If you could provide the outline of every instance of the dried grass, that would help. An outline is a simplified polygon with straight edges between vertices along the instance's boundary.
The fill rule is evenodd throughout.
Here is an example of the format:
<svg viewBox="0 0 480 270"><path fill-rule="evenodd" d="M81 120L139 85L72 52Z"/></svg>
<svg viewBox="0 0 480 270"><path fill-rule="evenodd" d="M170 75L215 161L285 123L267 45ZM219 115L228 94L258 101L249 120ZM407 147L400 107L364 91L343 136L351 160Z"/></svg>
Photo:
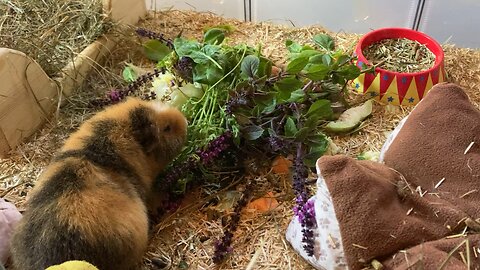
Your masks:
<svg viewBox="0 0 480 270"><path fill-rule="evenodd" d="M55 75L80 52L109 29L112 25L103 13L103 5L102 0L0 0L0 46L21 51L36 60L43 68L49 76Z"/></svg>
<svg viewBox="0 0 480 270"><path fill-rule="evenodd" d="M288 178L273 175L267 172L259 176L239 181L254 180L256 184L254 197L259 197L272 190L281 205L270 212L255 215L244 213L234 239L232 256L222 265L214 266L211 260L213 252L213 242L222 236L221 218L209 220L204 203L208 200L201 190L192 191L179 211L165 218L155 227L154 234L145 262L146 268L156 268L152 265L158 265L158 258L163 258L172 269L184 267L191 269L313 269L296 254L285 240L284 233L292 217L293 195ZM31 139L13 151L8 159L0 160L0 194L8 191L5 197L22 209L25 197L42 169L65 138L82 122L94 112L87 107L87 101L113 87L117 87L121 82L120 72L125 61L145 66L152 65L142 58L138 44L140 39L127 35L124 44L116 48L107 62L105 69L100 69L92 74L84 88L77 92L60 112L59 117L54 125L48 125ZM253 46L261 42L263 52L280 64L285 63L286 52L284 45L285 39L293 39L305 43L315 34L326 30L320 27L291 28L263 23L248 23L226 19L207 13L170 11L157 13L140 25L162 33L172 38L181 32L185 36L200 38L203 28L207 26L226 24L234 25L237 29L229 38L229 43L247 43ZM353 157L367 150L379 151L387 135L412 108L408 107L387 107L376 105L372 117L366 121L364 128L357 133L342 137L338 136L333 138L343 154ZM453 47L445 45L445 64L450 80L464 86L473 103L480 107L480 51ZM344 33L333 33L342 48L352 48L360 36ZM351 100L361 100L361 96L352 93ZM221 196L222 191L215 195Z"/></svg>

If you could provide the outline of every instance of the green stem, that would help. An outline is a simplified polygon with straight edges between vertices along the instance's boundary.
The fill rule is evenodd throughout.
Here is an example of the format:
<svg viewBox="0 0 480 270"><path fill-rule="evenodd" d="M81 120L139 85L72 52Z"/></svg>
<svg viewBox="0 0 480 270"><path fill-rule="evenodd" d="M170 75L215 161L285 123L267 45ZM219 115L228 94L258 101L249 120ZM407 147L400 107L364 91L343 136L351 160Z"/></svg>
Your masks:
<svg viewBox="0 0 480 270"><path fill-rule="evenodd" d="M208 123L211 123L212 116L214 115L216 104L217 103L218 91L216 91L214 92L213 101L212 99L211 103L208 119Z"/></svg>
<svg viewBox="0 0 480 270"><path fill-rule="evenodd" d="M223 70L222 66L216 61L213 58L202 52L198 52L201 54L211 61L212 62L221 70Z"/></svg>

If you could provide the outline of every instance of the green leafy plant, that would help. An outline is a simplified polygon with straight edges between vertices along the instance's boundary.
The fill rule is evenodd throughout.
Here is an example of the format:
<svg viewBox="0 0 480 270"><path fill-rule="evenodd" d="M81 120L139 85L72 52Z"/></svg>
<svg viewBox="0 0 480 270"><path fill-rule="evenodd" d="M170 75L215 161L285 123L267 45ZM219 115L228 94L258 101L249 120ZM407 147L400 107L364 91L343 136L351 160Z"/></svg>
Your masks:
<svg viewBox="0 0 480 270"><path fill-rule="evenodd" d="M300 44L292 40L287 40L286 45L289 52L286 68L272 76L272 61L261 54L261 47L253 48L243 44L230 46L223 43L231 28L220 26L205 30L202 42L181 37L169 40L160 35L144 29L136 30L139 34L149 38L143 46L146 57L156 62L156 69L164 71L152 84L159 85L156 80L165 80L168 72L168 81L161 86L170 88L177 87L183 94L181 86L190 85L199 88L203 94L185 98L185 102L179 106L189 121L188 144L182 153L159 178L158 182L170 192L170 199L183 195L190 185L202 183L202 179L212 180L212 171L232 162L237 164L230 172L237 171L240 159L246 157L268 157L273 158L279 154L293 154L295 158L293 184L297 199L295 211L304 229L305 248L309 255L313 254L313 230L316 226L314 209L308 201L310 190L306 183L309 168L314 167L317 159L327 151L330 141L324 132L326 124L336 119L349 105L346 100L347 84L369 68L361 70L353 63L354 57L349 53L336 48L333 38L325 34L315 35L311 44ZM122 72L126 81L136 83L135 74L130 65ZM228 172L228 166L222 170ZM223 251L228 249L221 245Z"/></svg>

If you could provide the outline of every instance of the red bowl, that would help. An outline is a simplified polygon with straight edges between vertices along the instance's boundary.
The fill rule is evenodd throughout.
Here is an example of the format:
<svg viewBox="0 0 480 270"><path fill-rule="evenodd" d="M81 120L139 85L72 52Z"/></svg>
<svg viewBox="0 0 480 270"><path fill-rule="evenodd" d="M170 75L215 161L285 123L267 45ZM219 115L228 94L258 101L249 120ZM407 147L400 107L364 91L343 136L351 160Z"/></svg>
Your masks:
<svg viewBox="0 0 480 270"><path fill-rule="evenodd" d="M355 53L357 57L357 66L362 68L363 64L371 65L363 54L363 50L373 43L386 39L405 38L416 41L426 46L435 56L435 62L433 67L424 71L412 73L403 73L391 71L380 68L375 68L375 74L367 73L361 75L353 82L356 90L362 93L368 94L383 103L398 105L414 105L418 103L435 84L445 81L446 77L444 66L444 53L440 44L432 38L422 32L416 31L406 28L382 28L368 33L363 36L358 43L355 49Z"/></svg>

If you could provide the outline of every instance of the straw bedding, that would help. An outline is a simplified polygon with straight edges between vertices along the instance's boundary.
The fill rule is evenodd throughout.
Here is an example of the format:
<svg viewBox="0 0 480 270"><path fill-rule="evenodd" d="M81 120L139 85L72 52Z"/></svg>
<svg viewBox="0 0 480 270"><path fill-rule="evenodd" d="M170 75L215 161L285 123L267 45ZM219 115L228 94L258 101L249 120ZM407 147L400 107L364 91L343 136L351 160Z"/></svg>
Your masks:
<svg viewBox="0 0 480 270"><path fill-rule="evenodd" d="M211 258L213 251L213 242L222 235L221 220L208 218L208 209L203 207L206 200L199 192L195 191L188 195L185 201L177 212L165 217L155 228L153 238L145 262L145 269L158 267L164 262L176 269L311 269L291 248L284 238L285 230L292 217L294 198L288 177L275 175L266 170L261 173L254 173L247 178L255 183L255 197L259 197L270 191L275 191L279 206L271 211L257 214L243 213L239 227L234 237L232 256L222 265L214 267ZM22 211L26 196L42 170L67 136L95 111L88 106L89 101L109 89L121 84L120 74L125 62L131 62L141 66L151 65L141 57L139 44L140 40L132 34L126 34L122 46L118 46L103 67L98 66L88 79L86 84L73 95L52 121L30 139L11 152L9 158L0 160L0 196L15 203ZM229 43L246 43L253 46L261 42L264 54L274 59L278 65L284 64L286 52L284 45L286 38L306 42L315 34L326 30L320 27L294 28L273 25L266 23L249 23L226 19L209 13L184 12L172 10L151 15L141 26L164 34L168 37L174 37L180 33L184 36L199 38L204 27L222 24L234 25L236 29L229 37ZM365 151L379 151L387 135L412 108L406 107L387 107L376 105L373 116L367 120L363 129L355 134L332 138L342 154L353 157ZM444 45L446 70L450 80L464 86L471 100L476 106L480 106L480 51L455 47L451 45ZM354 34L332 33L342 48L351 50L360 36ZM351 99L354 103L363 97L352 94ZM245 179L239 179L240 183L245 183ZM216 195L226 194L223 190ZM236 188L243 188L241 184Z"/></svg>
<svg viewBox="0 0 480 270"><path fill-rule="evenodd" d="M2 0L0 4L0 47L4 47L22 51L39 63L49 76L54 76L58 72L80 52L101 35L110 29L112 24L103 13L103 5L101 0Z"/></svg>

